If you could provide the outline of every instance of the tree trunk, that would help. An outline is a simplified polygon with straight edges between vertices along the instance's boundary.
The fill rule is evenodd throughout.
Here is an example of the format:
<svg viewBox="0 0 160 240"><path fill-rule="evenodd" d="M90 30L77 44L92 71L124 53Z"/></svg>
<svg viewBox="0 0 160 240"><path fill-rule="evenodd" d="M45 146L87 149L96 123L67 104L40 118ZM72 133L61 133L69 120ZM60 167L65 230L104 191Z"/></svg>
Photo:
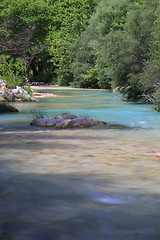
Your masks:
<svg viewBox="0 0 160 240"><path fill-rule="evenodd" d="M30 65L31 69L33 72L33 76L34 80L38 75L38 72L35 65L35 64L33 59Z"/></svg>
<svg viewBox="0 0 160 240"><path fill-rule="evenodd" d="M28 71L28 64L26 59L23 59L25 63L25 72L26 78L25 85L30 85L30 81Z"/></svg>
<svg viewBox="0 0 160 240"><path fill-rule="evenodd" d="M42 61L39 61L38 64L38 73L41 73L43 70L43 65Z"/></svg>

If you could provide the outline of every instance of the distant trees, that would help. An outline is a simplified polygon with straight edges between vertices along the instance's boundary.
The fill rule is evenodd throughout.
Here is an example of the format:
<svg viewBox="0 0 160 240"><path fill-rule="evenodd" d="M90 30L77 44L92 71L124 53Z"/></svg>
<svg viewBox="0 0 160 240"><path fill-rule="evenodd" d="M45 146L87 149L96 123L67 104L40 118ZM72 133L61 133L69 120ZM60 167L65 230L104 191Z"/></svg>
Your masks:
<svg viewBox="0 0 160 240"><path fill-rule="evenodd" d="M68 44L73 42L80 34L85 27L98 1L99 0L60 0L11 0L13 1L5 0L1 0L0 11L0 58L3 59L2 63L12 61L12 69L10 69L14 75L16 75L15 64L19 57L19 64L24 67L25 77L27 81L32 80L52 81L55 70L57 68L58 76L62 75L67 78L67 72L70 72L69 68L70 54ZM3 71L1 71L0 75L2 75ZM11 67L11 64L7 65ZM0 69L3 69L2 65Z"/></svg>
<svg viewBox="0 0 160 240"><path fill-rule="evenodd" d="M158 8L155 13L157 17L156 21L154 23L154 27L151 36L151 40L149 48L149 56L147 60L144 65L143 70L139 76L138 77L138 81L140 82L142 90L143 90L143 94L148 101L154 104L156 110L160 112L160 8Z"/></svg>
<svg viewBox="0 0 160 240"><path fill-rule="evenodd" d="M39 55L44 51L46 44L46 37L48 33L50 25L52 24L52 12L50 7L48 3L44 0L14 0L10 1L6 0L1 0L0 13L0 54L4 56L9 56L14 59L19 58L24 62L25 74L28 81L29 79L29 71L31 66L31 62L35 59L37 55Z"/></svg>
<svg viewBox="0 0 160 240"><path fill-rule="evenodd" d="M108 87L112 85L113 87L117 86L119 81L121 86L124 85L125 80L124 77L130 72L129 68L130 68L133 61L133 53L136 47L136 40L127 32L126 28L128 15L132 8L141 7L141 1L131 1L125 0L115 1L111 0L107 1L103 0L100 3L95 14L92 17L88 28L81 38L78 41L82 42L82 47L80 46L82 53L85 40L85 35L88 40L85 47L88 46L88 55L94 55L94 66L91 64L87 70L87 72L94 67L95 71L97 72L97 82L100 88L104 88ZM73 62L74 66L74 62L78 62L79 55L77 53ZM75 69L74 71L75 80L77 78ZM86 72L82 72L82 80L85 73ZM78 83L74 80L75 84Z"/></svg>
<svg viewBox="0 0 160 240"><path fill-rule="evenodd" d="M159 18L160 8L160 0L134 0L130 1L126 0L102 0L99 4L95 12L92 16L88 27L75 44L75 53L71 64L74 78L72 85L84 87L85 86L89 87L98 86L101 88L114 88L119 87L120 92L130 101L137 101L141 99L144 99L157 105L157 110L160 110L160 94L159 85L160 77L159 73L160 69L159 63L160 32L160 22Z"/></svg>
<svg viewBox="0 0 160 240"><path fill-rule="evenodd" d="M97 4L100 0L60 0L62 1L56 0L54 6L53 12L55 17L54 20L54 24L50 30L48 38L49 52L52 57L52 61L56 69L57 76L58 80L58 84L63 85L68 85L71 80L72 82L72 72L70 68L70 64L72 60L72 45L85 29L91 16L94 11Z"/></svg>

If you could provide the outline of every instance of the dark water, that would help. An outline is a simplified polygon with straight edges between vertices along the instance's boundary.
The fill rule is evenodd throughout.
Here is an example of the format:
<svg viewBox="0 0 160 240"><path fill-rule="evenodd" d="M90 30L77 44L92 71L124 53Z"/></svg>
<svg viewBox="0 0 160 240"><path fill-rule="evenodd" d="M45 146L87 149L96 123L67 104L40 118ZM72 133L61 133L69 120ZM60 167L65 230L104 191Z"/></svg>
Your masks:
<svg viewBox="0 0 160 240"><path fill-rule="evenodd" d="M73 91L56 91L57 98L44 99L37 103L20 103L16 104L21 113L16 114L4 114L0 116L0 226L0 239L25 240L98 240L160 240L160 235L160 161L155 157L155 153L159 152L160 114L153 111L151 107L143 104L134 104L121 102L118 96L111 93L98 91ZM59 130L30 127L29 123L33 117L31 111L40 111L45 111L49 117L66 111L78 115L86 115L109 122L109 127L101 128L66 130Z"/></svg>

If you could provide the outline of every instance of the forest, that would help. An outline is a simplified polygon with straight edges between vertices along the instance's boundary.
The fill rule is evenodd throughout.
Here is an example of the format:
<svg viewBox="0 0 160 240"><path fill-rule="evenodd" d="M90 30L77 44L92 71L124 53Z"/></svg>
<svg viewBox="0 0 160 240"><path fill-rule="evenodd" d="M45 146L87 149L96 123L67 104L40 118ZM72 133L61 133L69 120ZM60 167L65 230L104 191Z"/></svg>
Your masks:
<svg viewBox="0 0 160 240"><path fill-rule="evenodd" d="M110 89L121 93L125 100L134 102L141 101L153 104L156 110L160 111L160 0L57 0L1 0L0 9L0 78L7 81L7 85L11 88L19 85L30 84L34 82L45 82L45 83L63 86L70 86L84 88L95 88Z"/></svg>

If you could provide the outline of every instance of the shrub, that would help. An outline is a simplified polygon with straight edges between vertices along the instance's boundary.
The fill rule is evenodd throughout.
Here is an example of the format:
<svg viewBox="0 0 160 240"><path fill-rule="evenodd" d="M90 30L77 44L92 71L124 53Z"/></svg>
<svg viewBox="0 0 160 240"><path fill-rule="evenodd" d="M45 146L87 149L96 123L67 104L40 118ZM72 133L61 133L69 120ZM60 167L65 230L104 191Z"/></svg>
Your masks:
<svg viewBox="0 0 160 240"><path fill-rule="evenodd" d="M35 119L39 118L43 118L48 117L47 113L43 111L39 110L40 111L32 111L33 117Z"/></svg>
<svg viewBox="0 0 160 240"><path fill-rule="evenodd" d="M23 89L28 92L28 94L32 96L33 93L31 87L29 86L23 86Z"/></svg>

